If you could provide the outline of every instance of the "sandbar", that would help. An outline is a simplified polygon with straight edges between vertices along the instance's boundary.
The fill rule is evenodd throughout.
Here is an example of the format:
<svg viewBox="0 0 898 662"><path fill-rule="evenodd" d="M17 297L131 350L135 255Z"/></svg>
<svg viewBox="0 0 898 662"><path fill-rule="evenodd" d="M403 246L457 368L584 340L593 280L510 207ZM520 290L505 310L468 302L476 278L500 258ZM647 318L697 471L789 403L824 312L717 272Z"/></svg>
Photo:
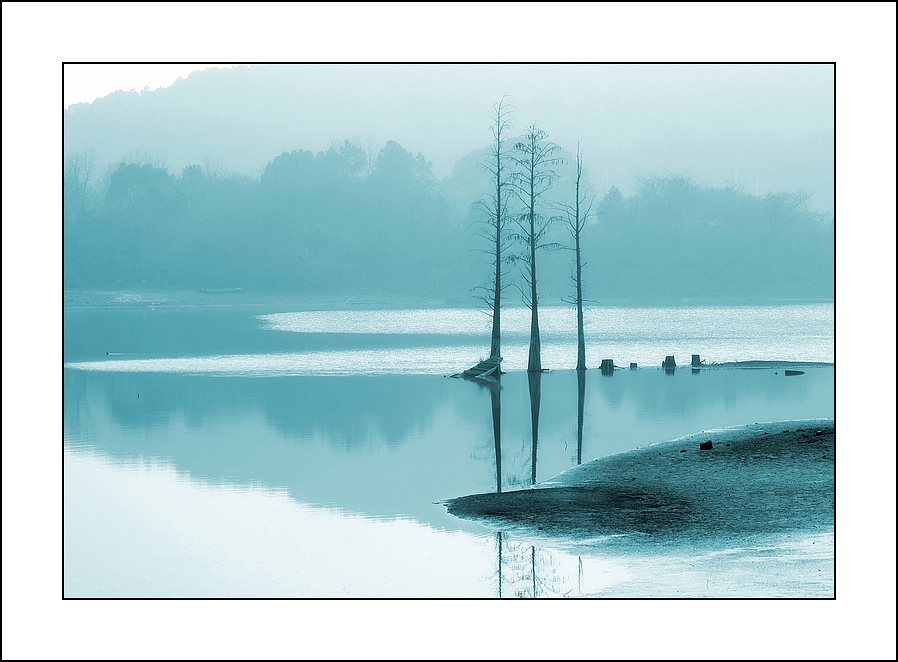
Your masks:
<svg viewBox="0 0 898 662"><path fill-rule="evenodd" d="M458 517L478 521L493 528L512 529L542 537L560 536L570 540L633 534L661 541L714 537L735 538L756 534L774 534L795 531L818 533L834 531L835 424L831 418L746 425L741 427L707 431L586 462L527 490L464 496L445 502L449 512ZM711 441L712 449L701 450L700 444Z"/></svg>

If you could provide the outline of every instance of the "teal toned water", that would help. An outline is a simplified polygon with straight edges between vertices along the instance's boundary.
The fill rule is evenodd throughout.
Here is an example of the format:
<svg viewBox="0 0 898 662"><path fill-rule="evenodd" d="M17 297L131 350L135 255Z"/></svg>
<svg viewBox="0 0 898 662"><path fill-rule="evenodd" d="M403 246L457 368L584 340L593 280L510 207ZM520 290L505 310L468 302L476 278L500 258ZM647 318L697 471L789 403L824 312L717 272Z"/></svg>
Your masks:
<svg viewBox="0 0 898 662"><path fill-rule="evenodd" d="M781 369L680 369L670 376L656 366L671 352L683 364L696 352L708 361L783 359L833 361L832 305L592 310L587 329L590 366L607 357L652 367L606 375L590 370L584 394L584 436L577 447L578 386L567 309L547 309L543 317L547 372L541 379L538 442L534 451L528 379L518 368L520 347L526 347L526 317L512 311L507 317L506 371L501 388L501 439L495 443L491 392L475 384L445 377L476 362L488 337L488 320L476 311L359 311L299 312L261 307L68 308L65 312L64 423L64 591L67 596L247 595L328 596L497 596L519 595L795 595L832 593L832 532L809 532L786 539L746 541L739 547L654 551L645 547L595 544L587 548L521 539L449 516L440 501L465 494L527 488L583 461L706 429L764 421L834 417L834 367L803 367L805 374L786 378Z"/></svg>
<svg viewBox="0 0 898 662"><path fill-rule="evenodd" d="M489 349L490 317L476 309L457 309L287 311L267 312L264 306L178 307L137 306L128 308L76 309L66 310L65 359L79 369L137 372L170 372L260 376L289 375L450 374L476 363ZM593 307L584 313L588 363L597 368L602 358L612 358L617 365L659 366L666 355L675 355L681 365L698 353L708 362L759 360L834 362L834 311L832 304L769 306L657 307ZM576 364L576 315L571 308L547 307L539 309L543 368L570 369ZM509 371L526 369L530 321L528 309L514 308L503 311L503 369Z"/></svg>

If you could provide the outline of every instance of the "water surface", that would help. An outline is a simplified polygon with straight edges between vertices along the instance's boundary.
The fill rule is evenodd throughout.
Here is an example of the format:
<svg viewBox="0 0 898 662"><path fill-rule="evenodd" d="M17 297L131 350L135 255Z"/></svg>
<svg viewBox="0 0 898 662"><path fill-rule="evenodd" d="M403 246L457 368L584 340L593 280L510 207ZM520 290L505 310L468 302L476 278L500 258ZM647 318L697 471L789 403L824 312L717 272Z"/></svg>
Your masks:
<svg viewBox="0 0 898 662"><path fill-rule="evenodd" d="M803 367L804 375L786 378L782 369L620 370L609 376L590 370L581 386L574 371L559 367L539 378L538 417L534 419L534 388L526 373L509 370L498 389L446 377L477 358L482 340L448 311L365 311L360 315L232 308L153 309L149 308L66 310L64 388L64 591L66 596L169 595L415 596L804 594L820 590L819 576L831 576L831 534L798 532L791 540L752 540L737 548L652 551L635 545L597 544L586 550L552 542L524 540L449 516L440 501L465 494L527 488L585 460L708 429L763 421L833 417L834 367ZM831 306L772 310L682 309L678 327L665 311L618 311L644 320L641 332L603 330L589 335L590 346L605 347L618 364L644 356L657 358L653 344L671 341L697 325L708 335L697 350L698 338L682 340L708 360L781 359L807 336L800 360L831 360ZM556 367L571 354L564 312L546 314L546 339L558 347ZM797 578L774 584L749 572L773 548L781 552L765 566ZM509 314L509 347L522 331ZM629 349L618 358L602 333ZM688 566L702 568L696 575L677 571ZM791 319L788 329L765 328Z"/></svg>

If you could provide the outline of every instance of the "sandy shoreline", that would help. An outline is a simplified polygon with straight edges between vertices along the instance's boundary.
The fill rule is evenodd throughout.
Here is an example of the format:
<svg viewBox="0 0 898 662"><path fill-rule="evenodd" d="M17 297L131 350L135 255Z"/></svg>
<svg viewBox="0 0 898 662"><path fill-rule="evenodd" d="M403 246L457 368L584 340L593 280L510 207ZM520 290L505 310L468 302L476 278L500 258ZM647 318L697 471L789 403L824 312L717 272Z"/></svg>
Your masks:
<svg viewBox="0 0 898 662"><path fill-rule="evenodd" d="M509 528L543 537L563 537L569 540L621 534L643 534L660 542L686 538L729 537L797 531L824 532L834 529L834 480L835 426L832 418L759 424L704 432L587 462L528 490L465 496L445 502L449 512L458 517L479 521L492 527ZM700 443L712 441L713 449L700 450Z"/></svg>

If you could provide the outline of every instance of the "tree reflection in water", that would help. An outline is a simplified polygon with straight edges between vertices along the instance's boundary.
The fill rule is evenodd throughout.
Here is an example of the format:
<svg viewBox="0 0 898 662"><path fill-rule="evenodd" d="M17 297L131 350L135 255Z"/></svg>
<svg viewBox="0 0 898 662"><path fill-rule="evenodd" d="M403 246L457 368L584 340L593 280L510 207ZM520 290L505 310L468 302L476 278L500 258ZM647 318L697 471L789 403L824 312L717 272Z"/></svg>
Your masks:
<svg viewBox="0 0 898 662"><path fill-rule="evenodd" d="M577 465L582 464L583 425L584 423L584 408L586 377L586 368L577 370L578 384L578 404L577 427Z"/></svg>
<svg viewBox="0 0 898 662"><path fill-rule="evenodd" d="M537 548L533 545L525 542L512 540L506 532L497 532L495 536L497 555L497 598L511 597L524 598L549 597L573 597L573 587L567 588L567 578L559 572L557 560L551 551ZM578 596L580 583L578 574L577 594Z"/></svg>
<svg viewBox="0 0 898 662"><path fill-rule="evenodd" d="M528 381L530 398L531 414L532 446L531 471L531 485L536 484L537 466L537 450L539 418L541 393L540 395L542 372L528 372Z"/></svg>
<svg viewBox="0 0 898 662"><path fill-rule="evenodd" d="M551 551L536 548L531 544L511 540L506 532L500 531L495 534L497 561L497 594L499 598L508 597L528 598L558 596L570 596L573 591L572 587L565 591L565 578L560 575ZM496 467L496 493L502 493L501 414L501 375L494 379L477 380L490 392ZM531 485L536 484L538 439L542 372L530 372L528 377L531 417ZM586 376L583 369L578 374L578 400L577 427L578 433L577 464L582 462L583 425ZM578 556L577 583L577 595L580 594L583 573L582 560Z"/></svg>

